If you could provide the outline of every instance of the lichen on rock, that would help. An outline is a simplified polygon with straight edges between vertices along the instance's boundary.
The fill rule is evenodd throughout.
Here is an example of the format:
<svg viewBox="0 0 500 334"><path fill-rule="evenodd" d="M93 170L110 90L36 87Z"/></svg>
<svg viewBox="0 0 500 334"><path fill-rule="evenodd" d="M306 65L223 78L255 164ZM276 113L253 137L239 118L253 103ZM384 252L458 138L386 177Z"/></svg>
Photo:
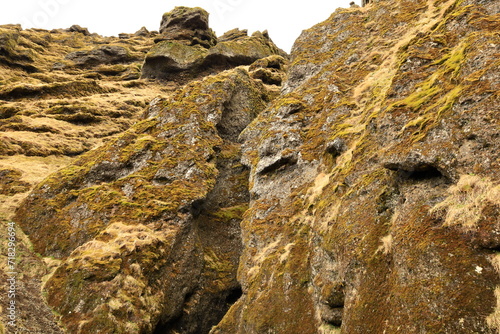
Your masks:
<svg viewBox="0 0 500 334"><path fill-rule="evenodd" d="M0 61L8 70L0 97L10 101L0 107L1 131L39 131L38 141L29 146L13 137L0 143L1 152L55 152L43 142L66 131L57 122L90 128L109 124L110 110L103 112L84 97L152 87L159 89L147 108L134 116L137 122L88 151L37 185L18 208L14 220L27 234L34 250L46 258L47 268L34 260L36 275L46 275L42 291L68 333L211 333L215 334L280 333L497 333L500 327L500 216L499 55L500 38L498 34L500 6L494 1L462 0L385 0L338 10L325 21L303 32L294 45L289 61L264 32L251 35L235 28L215 41L208 26L208 12L182 7L164 15L160 34L124 35L106 42L146 56L142 69L132 64L104 64L88 67L57 65L63 79L44 76L49 62L36 63L38 74L28 70L33 59L45 59L42 46L25 58L10 62L29 45L43 45L41 35L24 32L16 27L2 27L0 39L8 41L0 52ZM36 184L19 165L3 168L2 191L9 195ZM43 115L57 121L40 124L22 108L39 96L45 99L67 97L81 88L81 100L43 104ZM133 68L146 78L118 86L114 80ZM76 45L99 41L99 37L75 31ZM69 83L64 80L71 70L85 78ZM19 85L11 73L22 73L30 81ZM58 60L76 49L66 45ZM69 32L53 32L58 39Z"/></svg>
<svg viewBox="0 0 500 334"><path fill-rule="evenodd" d="M50 305L62 315L62 321L70 331L77 333L99 330L127 333L138 333L168 326L187 326L205 332L221 318L229 304L225 300L239 288L235 276L241 245L238 224L248 204L248 172L239 162L238 134L266 105L270 94L260 81L252 79L244 69L238 68L189 84L163 102L163 108L156 116L152 115L106 145L81 157L73 164L53 175L34 190L17 213L17 220L29 235L37 252L62 259L62 263L45 285ZM132 324L126 323L131 314L136 319ZM39 223L33 224L34 216Z"/></svg>
<svg viewBox="0 0 500 334"><path fill-rule="evenodd" d="M148 78L178 81L187 76L191 78L196 77L199 73L212 74L222 70L231 68L241 65L249 65L259 59L274 55L287 55L273 43L267 32L255 32L252 36L248 36L246 31L232 30L221 37L221 41L217 41L215 35L208 25L208 13L200 8L177 7L172 11L163 15L160 30L161 36L155 40L158 44L154 46L146 56L142 70L142 78Z"/></svg>
<svg viewBox="0 0 500 334"><path fill-rule="evenodd" d="M494 185L498 183L498 120L491 117L498 112L498 81L492 69L498 66L494 56L499 44L494 27L498 26L498 6L470 1L409 2L380 1L363 8L340 9L324 22L304 32L293 47L290 66L282 93L243 133L243 162L251 167L250 190L254 200L242 223L244 248L239 273L244 295L211 333L337 333L428 332L459 333L496 333L497 298L494 292L500 281L498 273L490 261L497 248L498 206L490 200L475 211L474 216L479 221L473 231L446 222L445 211L465 217L455 205L460 175L474 174ZM470 191L480 197L495 188L489 186Z"/></svg>

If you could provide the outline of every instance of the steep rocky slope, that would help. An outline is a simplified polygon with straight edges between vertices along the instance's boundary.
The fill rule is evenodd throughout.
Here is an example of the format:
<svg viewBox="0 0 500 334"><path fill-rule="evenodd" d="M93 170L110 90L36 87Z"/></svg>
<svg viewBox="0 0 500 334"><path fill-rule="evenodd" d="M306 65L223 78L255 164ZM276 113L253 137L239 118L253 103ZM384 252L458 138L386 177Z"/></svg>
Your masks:
<svg viewBox="0 0 500 334"><path fill-rule="evenodd" d="M212 333L497 333L499 329L498 311L499 189L499 100L500 4L495 1L450 0L446 1L379 1L360 9L339 10L326 21L304 32L295 44L287 81L280 97L243 132L244 146L243 163L251 167L250 189L253 200L242 224L244 249L238 276L243 288L243 295Z"/></svg>
<svg viewBox="0 0 500 334"><path fill-rule="evenodd" d="M16 220L23 229L17 228L19 268L23 274L18 279L17 329L33 333L116 331L128 333L183 328L193 332L206 332L217 323L242 292L235 275L242 248L238 222L248 206L248 170L240 164L238 135L277 93L277 86L283 79L286 60L277 54L283 53L267 37L252 43L260 51L260 43L268 49L249 62L247 58L222 66L206 63L184 75L177 73L168 80L150 80L141 72L152 48L173 36L142 29L134 34L121 34L119 38L105 38L77 26L53 31L26 30L13 25L2 27L0 106L1 110L0 177L0 219L6 222L12 217L14 208L19 207ZM202 17L208 25L208 15L203 9L179 7L164 15L171 30L183 30L190 17ZM206 76L263 58L255 64L203 80ZM7 289L8 265L2 267L2 288ZM31 189L45 178L44 182L20 205ZM7 265L7 243L0 246ZM7 323L6 313L2 312L3 323ZM190 85L177 89L192 80Z"/></svg>
<svg viewBox="0 0 500 334"><path fill-rule="evenodd" d="M55 171L71 163L76 156L100 145L114 135L126 130L138 119L149 102L157 96L169 93L174 88L139 79L140 67L145 55L154 43L154 33L131 35L126 38L104 38L77 26L52 31L36 30L22 30L19 25L0 26L0 221L4 223L12 217L15 210L33 187ZM45 262L33 253L31 244L18 227L16 252L19 261L17 269L21 274L17 276L17 331L29 333L61 333L53 314L46 304L40 290L40 278L49 272ZM8 243L1 242L0 246L1 254L1 291L8 291L7 281L9 269L7 265ZM2 323L7 324L8 293L1 293ZM6 327L7 334L13 332L11 328Z"/></svg>
<svg viewBox="0 0 500 334"><path fill-rule="evenodd" d="M46 272L42 295L32 289L37 308L33 315L47 327L46 332L98 333L500 333L500 149L499 93L500 89L500 4L492 0L379 0L362 8L338 9L329 19L303 32L294 46L289 65L263 33L248 37L244 31L234 30L217 40L212 37L204 10L179 8L164 16L162 28L145 56L144 76L176 81L183 86L152 101L140 121L39 183L18 209L13 219L27 233L34 251L45 257L44 262L32 256L28 246L22 267L34 281ZM2 173L4 197L15 191L24 193L31 187L16 169ZM252 65L218 72L237 65L250 65L244 46L258 41L265 50ZM31 76L32 66L22 58L22 49L3 63ZM222 61L206 64L207 55L219 46ZM135 85L148 84L161 90L170 89L158 82L141 79ZM60 331L41 296L58 316ZM14 98L15 89L2 90ZM93 58L98 51L81 56Z"/></svg>

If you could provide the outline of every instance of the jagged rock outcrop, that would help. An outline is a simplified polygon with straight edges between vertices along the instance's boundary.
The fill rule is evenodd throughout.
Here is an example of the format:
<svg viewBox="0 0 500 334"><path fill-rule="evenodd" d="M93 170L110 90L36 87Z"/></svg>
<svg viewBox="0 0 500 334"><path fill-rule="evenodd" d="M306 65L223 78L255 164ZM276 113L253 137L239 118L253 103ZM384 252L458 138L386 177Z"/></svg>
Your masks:
<svg viewBox="0 0 500 334"><path fill-rule="evenodd" d="M192 46L196 45L200 45L205 48L209 48L217 44L217 38L214 32L209 27L209 14L204 9L197 7L193 8L185 7L177 7L170 12L164 14L160 26L160 36L155 40L158 42L164 40L174 40L180 43Z"/></svg>
<svg viewBox="0 0 500 334"><path fill-rule="evenodd" d="M235 277L242 246L239 223L248 206L248 170L240 164L238 135L266 105L272 94L259 80L252 79L244 69L238 68L185 86L168 99L155 101L145 119L102 148L90 152L37 187L18 211L16 219L33 242L34 250L45 256L53 256L63 261L44 285L49 304L62 315L62 323L72 333L106 332L129 333L157 332L206 333L218 322L242 291Z"/></svg>
<svg viewBox="0 0 500 334"><path fill-rule="evenodd" d="M138 31L134 33L135 36L139 36L148 37L152 34L151 33L146 27L140 27L142 28L138 30Z"/></svg>
<svg viewBox="0 0 500 334"><path fill-rule="evenodd" d="M281 86L286 77L287 60L281 56L275 55L264 58L258 60L253 63L249 68L250 73L252 77L256 79L260 79L264 83L270 85L276 85Z"/></svg>
<svg viewBox="0 0 500 334"><path fill-rule="evenodd" d="M249 65L259 59L274 55L286 56L286 54L273 43L267 32L255 32L252 36L248 36L246 30L242 31L235 29L222 36L219 42L208 25L208 13L200 8L177 7L171 12L164 14L161 24L160 32L161 36L156 39L157 44L153 47L147 55L142 70L142 78L149 78L182 81L184 77L193 78L201 74L205 75L241 65Z"/></svg>
<svg viewBox="0 0 500 334"><path fill-rule="evenodd" d="M14 220L28 235L35 251L43 254L45 263L33 256L23 263L36 311L28 315L39 317L49 333L59 333L39 291L41 276L46 275L43 290L51 308L60 314L66 332L259 334L270 333L362 333L498 333L500 329L500 142L499 130L500 80L500 7L497 2L477 0L385 0L335 11L329 19L303 32L294 46L289 64L263 32L248 37L246 31L231 30L211 46L195 43L184 30L208 29L207 16L198 8L188 14L166 16L162 33L174 39L142 44L141 53L150 49L144 65L147 76L183 82L244 62L248 65L193 81L173 92L170 86L151 102L137 124L48 177L19 206ZM98 82L60 83L56 80L30 87L0 89L0 98L12 100L0 107L0 116L9 121L11 129L22 129L27 118L16 119L26 105L18 104L34 96L63 96L81 84L87 91L118 88ZM6 178L0 185L2 192L16 196L36 182L22 177L26 167L19 163L1 172ZM24 53L28 34L14 27L6 27L16 47L8 59ZM139 36L123 36L122 42L135 49ZM2 64L11 70L31 73L7 59ZM87 77L91 70L65 65L60 71L74 70ZM136 80L131 86L159 85L156 80ZM25 76L31 80L42 80L35 72ZM45 59L38 51L31 59ZM88 40L97 37L74 33ZM30 254L27 240L22 251ZM30 130L41 129L30 122ZM18 63L30 64L29 58Z"/></svg>
<svg viewBox="0 0 500 334"><path fill-rule="evenodd" d="M73 25L69 28L65 30L68 32L75 32L83 34L85 36L89 36L91 35L88 29L89 28L85 28L78 25Z"/></svg>
<svg viewBox="0 0 500 334"><path fill-rule="evenodd" d="M250 184L253 201L242 223L244 251L241 259L238 277L242 285L243 295L212 333L499 333L499 273L498 240L500 199L499 74L500 39L498 35L500 8L496 2L451 1L378 1L366 7L339 10L326 21L304 32L294 45L287 79L281 96L242 133L244 144L243 162L251 168Z"/></svg>

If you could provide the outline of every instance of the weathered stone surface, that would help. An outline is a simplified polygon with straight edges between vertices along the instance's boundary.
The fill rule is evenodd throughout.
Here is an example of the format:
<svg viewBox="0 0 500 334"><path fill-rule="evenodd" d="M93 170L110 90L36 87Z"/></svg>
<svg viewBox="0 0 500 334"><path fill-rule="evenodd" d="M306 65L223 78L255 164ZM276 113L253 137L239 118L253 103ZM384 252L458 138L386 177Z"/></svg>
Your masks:
<svg viewBox="0 0 500 334"><path fill-rule="evenodd" d="M152 104L146 119L102 148L90 152L37 187L17 213L17 220L29 235L37 252L64 260L45 285L49 304L62 315L62 321L71 333L106 332L135 333L153 332L207 333L220 319L242 292L235 277L241 250L241 236L239 223L249 201L247 169L240 164L238 135L266 105L269 94L263 84L251 78L245 70L238 68L188 85L166 100L159 100ZM35 215L40 224L33 224Z"/></svg>
<svg viewBox="0 0 500 334"><path fill-rule="evenodd" d="M193 8L185 7L177 7L173 10L163 15L160 27L160 33L162 34L166 33L169 28L176 27L187 29L195 30L199 29L201 30L205 30L209 29L209 13L203 9L198 7Z"/></svg>
<svg viewBox="0 0 500 334"><path fill-rule="evenodd" d="M160 33L161 37L156 38L157 41L166 40L175 40L187 45L200 45L208 49L217 43L217 39L214 33L209 27L208 22L209 14L204 9L197 7L193 8L185 7L177 7L170 12L164 14L160 26Z"/></svg>
<svg viewBox="0 0 500 334"><path fill-rule="evenodd" d="M241 37L218 43L218 44L210 49L205 63L209 65L238 66L236 65L248 65L259 59L267 57L275 54L277 55L283 52L275 46L268 34L266 30L264 33L256 32L251 37Z"/></svg>
<svg viewBox="0 0 500 334"><path fill-rule="evenodd" d="M198 69L203 63L205 58L208 53L207 49L198 45L190 46L174 41L162 41L154 46L149 52L146 57L146 62L143 67L142 72L142 76L148 78L156 78L160 79L167 78L173 78L178 72Z"/></svg>
<svg viewBox="0 0 500 334"><path fill-rule="evenodd" d="M281 56L275 55L264 58L258 60L253 63L249 68L250 73L253 78L262 80L263 83L273 85L277 85L281 86L282 82L285 80L286 74L287 65L287 60Z"/></svg>
<svg viewBox="0 0 500 334"><path fill-rule="evenodd" d="M240 135L244 141L243 162L251 167L250 182L253 201L242 223L244 249L238 274L244 294L211 333L472 333L499 333L499 312L498 233L500 200L499 111L499 63L495 55L499 52L498 3L472 1L380 1L363 8L340 9L326 21L304 32L294 45L288 77L281 95Z"/></svg>
<svg viewBox="0 0 500 334"><path fill-rule="evenodd" d="M78 51L68 54L65 58L74 62L78 66L82 66L91 67L103 64L108 64L125 63L133 61L134 59L130 54L130 52L125 48L121 46L111 45L107 45L88 51Z"/></svg>
<svg viewBox="0 0 500 334"><path fill-rule="evenodd" d="M248 30L246 29L241 30L237 28L235 28L224 33L222 36L218 37L218 42L225 42L234 40L248 37Z"/></svg>
<svg viewBox="0 0 500 334"><path fill-rule="evenodd" d="M138 36L149 37L151 33L149 31L146 27L142 27L142 28L138 30L138 31L133 34L136 36Z"/></svg>
<svg viewBox="0 0 500 334"><path fill-rule="evenodd" d="M77 32L83 34L85 36L89 36L90 34L90 33L87 28L84 28L78 25L73 25L69 28L65 30L68 32Z"/></svg>
<svg viewBox="0 0 500 334"><path fill-rule="evenodd" d="M222 36L221 42L217 42L216 37L208 27L208 13L200 8L177 7L173 11L165 14L163 18L160 31L161 37L156 38L157 45L152 48L146 57L142 71L142 77L147 78L171 80L180 80L213 73L241 65L249 65L259 59L274 55L287 55L275 45L266 32L262 33L258 32L249 37L246 31L233 30ZM260 71L260 78L272 84L279 84L279 77Z"/></svg>

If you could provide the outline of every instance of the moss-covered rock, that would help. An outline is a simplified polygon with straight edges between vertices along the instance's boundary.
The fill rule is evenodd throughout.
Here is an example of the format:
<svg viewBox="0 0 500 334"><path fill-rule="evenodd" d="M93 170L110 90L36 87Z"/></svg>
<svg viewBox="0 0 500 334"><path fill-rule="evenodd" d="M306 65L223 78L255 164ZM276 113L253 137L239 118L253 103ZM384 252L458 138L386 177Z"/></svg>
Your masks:
<svg viewBox="0 0 500 334"><path fill-rule="evenodd" d="M19 193L25 192L31 188L31 184L27 182L21 180L22 172L16 169L2 169L0 172L0 195L13 195Z"/></svg>
<svg viewBox="0 0 500 334"><path fill-rule="evenodd" d="M52 270L43 287L49 303L69 333L398 333L497 333L500 327L500 214L499 59L499 9L497 1L455 0L403 1L389 0L337 10L329 19L303 32L293 49L286 77L282 72L288 65L265 33L249 36L238 29L225 34L216 46L199 43L185 30L208 29L203 16L183 16L187 25L169 31L178 38L166 42L162 36L152 50L153 41L129 34L119 41L75 32L23 31L15 27L5 27L0 94L10 102L0 107L1 152L45 155L57 152L84 152L97 143L87 139L119 132L116 127L105 133L102 129L114 124L108 119L133 117L145 104L134 98L122 103L124 91L144 92L158 86L154 81L134 80L125 85L116 81L140 66L107 64L90 69L67 66L62 57L80 48L93 49L99 44L120 45L136 55L165 48L163 60L171 53L188 64L175 73L160 66L149 75L182 82L243 63L252 65L210 76L174 91L175 83L164 85L136 124L42 181L20 206L15 219L29 235L35 251L41 253ZM32 291L38 291L39 277L48 272L23 240L24 274L34 262ZM28 180L30 171L23 166L23 175L8 166L3 189L9 193L14 183ZM12 59L26 51L36 62L39 74L13 64ZM44 319L47 312L39 295L32 301ZM112 108L100 108L103 98L115 101ZM57 333L52 316L44 323ZM280 80L285 84L278 94Z"/></svg>
<svg viewBox="0 0 500 334"><path fill-rule="evenodd" d="M156 78L160 79L165 78L175 78L179 71L193 70L198 69L202 64L208 52L207 49L198 45L190 46L174 41L162 41L154 46L147 54L145 63L142 72L142 76L148 78Z"/></svg>
<svg viewBox="0 0 500 334"><path fill-rule="evenodd" d="M162 110L139 123L106 145L83 156L70 166L53 175L35 189L17 212L16 220L30 236L35 250L46 256L52 256L64 260L45 285L50 305L62 315L62 321L71 333L98 331L121 333L140 333L173 328L185 333L206 332L219 321L228 308L239 296L240 287L235 277L241 248L239 223L248 205L248 170L240 164L239 133L266 105L270 95L262 83L251 78L245 70L238 68L188 85L163 102Z"/></svg>
<svg viewBox="0 0 500 334"><path fill-rule="evenodd" d="M221 65L226 66L249 65L258 60L273 55L284 55L284 53L278 48L276 46L269 37L267 31L263 32L256 32L251 36L237 38L218 43L218 44L210 49L205 62L207 66Z"/></svg>
<svg viewBox="0 0 500 334"><path fill-rule="evenodd" d="M294 45L288 77L281 95L243 133L243 162L251 167L250 190L254 200L242 223L244 250L238 272L244 295L211 333L496 333L498 329L498 286L500 282L497 259L498 241L497 188L500 180L498 122L498 66L498 6L483 1L380 1L361 8L340 9L324 22L304 32Z"/></svg>
<svg viewBox="0 0 500 334"><path fill-rule="evenodd" d="M198 7L193 8L185 7L177 7L173 10L164 14L160 26L160 37L156 37L156 41L165 40L174 40L187 45L200 45L205 48L209 48L217 44L217 39L215 34L209 27L208 21L209 17L209 13L203 9Z"/></svg>
<svg viewBox="0 0 500 334"><path fill-rule="evenodd" d="M133 58L128 50L122 46L114 45L107 45L88 51L78 51L68 54L65 58L72 61L77 66L91 67L99 65L106 64L129 63L137 59Z"/></svg>
<svg viewBox="0 0 500 334"><path fill-rule="evenodd" d="M21 26L17 25L4 25L0 27L0 63L12 68L19 68L31 73L40 71L34 64L33 64L36 58L34 52L20 43L20 36Z"/></svg>
<svg viewBox="0 0 500 334"><path fill-rule="evenodd" d="M234 30L223 36L219 44L208 26L208 13L200 8L176 7L173 11L165 14L162 20L161 29L162 37L156 39L157 44L150 51L147 55L142 70L142 77L147 78L162 79L180 81L186 77L190 78L209 73L213 73L241 65L249 65L259 59L274 55L287 55L273 43L267 32L255 32L250 38L245 31Z"/></svg>

